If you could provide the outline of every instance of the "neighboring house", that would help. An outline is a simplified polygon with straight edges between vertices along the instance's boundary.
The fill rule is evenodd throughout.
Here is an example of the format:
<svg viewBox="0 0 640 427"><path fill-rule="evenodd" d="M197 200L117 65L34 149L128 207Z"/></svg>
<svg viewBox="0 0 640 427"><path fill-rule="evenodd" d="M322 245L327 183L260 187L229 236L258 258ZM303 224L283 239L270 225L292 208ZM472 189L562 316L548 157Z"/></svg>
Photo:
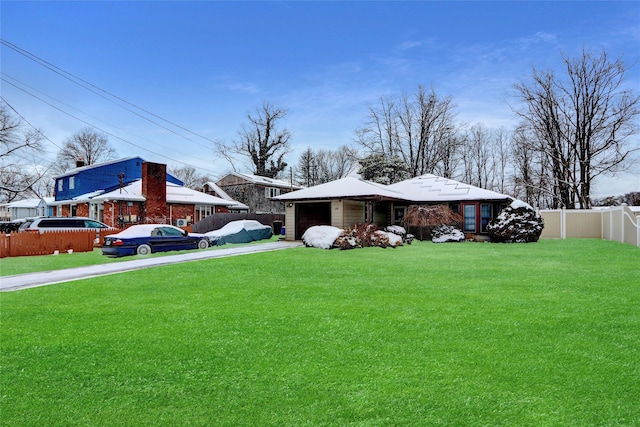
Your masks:
<svg viewBox="0 0 640 427"><path fill-rule="evenodd" d="M480 236L485 233L486 224L498 214L501 209L512 201L512 197L448 179L428 174L387 186L355 178L351 176L335 181L282 195L276 198L286 203L286 240L300 239L305 230L312 225L330 225L341 228L345 228L362 223L373 223L381 227L394 224L400 224L409 205L418 204L444 204L463 216L464 232Z"/></svg>
<svg viewBox="0 0 640 427"><path fill-rule="evenodd" d="M142 165L145 161L139 157L129 157L93 165L85 166L80 161L77 167L55 177L55 191L54 195L56 201L63 200L70 200L82 195L99 190L108 191L119 188L142 178ZM184 185L182 181L165 172L167 181L180 185Z"/></svg>
<svg viewBox="0 0 640 427"><path fill-rule="evenodd" d="M238 203L186 188L181 181L166 173L166 165L148 162L138 157L133 157L96 165L79 167L56 177L56 197L53 203L55 216L85 216L102 221L111 226L122 227L131 224L150 222L165 223L184 226L219 212L229 212L228 207Z"/></svg>
<svg viewBox="0 0 640 427"><path fill-rule="evenodd" d="M227 193L219 187L216 183L209 181L204 184L202 192L210 195L234 202L235 204L228 207L229 211L233 213L243 213L249 211L249 207L242 203L236 201Z"/></svg>
<svg viewBox="0 0 640 427"><path fill-rule="evenodd" d="M301 189L302 187L287 181L275 179L255 175L232 172L216 182L216 185L234 199L248 206L251 213L284 213L284 203L276 199L277 196Z"/></svg>
<svg viewBox="0 0 640 427"><path fill-rule="evenodd" d="M51 215L52 211L50 204L54 201L54 197L47 197L43 198L32 198L20 200L0 205L0 220L5 221L11 221L38 216L46 216Z"/></svg>

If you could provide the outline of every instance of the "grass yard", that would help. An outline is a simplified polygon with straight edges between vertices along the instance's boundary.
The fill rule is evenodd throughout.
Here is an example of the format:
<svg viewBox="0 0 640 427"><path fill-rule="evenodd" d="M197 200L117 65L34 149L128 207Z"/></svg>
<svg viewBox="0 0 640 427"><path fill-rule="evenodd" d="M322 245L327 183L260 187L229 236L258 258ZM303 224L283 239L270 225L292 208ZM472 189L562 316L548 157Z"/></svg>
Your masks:
<svg viewBox="0 0 640 427"><path fill-rule="evenodd" d="M344 251L303 248L180 264L14 292L0 294L1 346L0 424L4 426L144 425L289 426L631 426L640 424L640 249L615 242L588 240L544 240L534 244L436 244L419 242L393 250L376 248Z"/></svg>

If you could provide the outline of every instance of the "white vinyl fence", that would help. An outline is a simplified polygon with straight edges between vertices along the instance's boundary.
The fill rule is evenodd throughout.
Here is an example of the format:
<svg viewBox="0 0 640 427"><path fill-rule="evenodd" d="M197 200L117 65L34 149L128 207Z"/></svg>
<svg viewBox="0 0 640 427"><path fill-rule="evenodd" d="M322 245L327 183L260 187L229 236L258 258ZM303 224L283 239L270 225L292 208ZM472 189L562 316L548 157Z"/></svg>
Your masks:
<svg viewBox="0 0 640 427"><path fill-rule="evenodd" d="M608 208L584 210L568 210L564 209L539 211L545 223L541 238L597 238L631 244L640 248L640 212L635 212L627 206L617 206Z"/></svg>

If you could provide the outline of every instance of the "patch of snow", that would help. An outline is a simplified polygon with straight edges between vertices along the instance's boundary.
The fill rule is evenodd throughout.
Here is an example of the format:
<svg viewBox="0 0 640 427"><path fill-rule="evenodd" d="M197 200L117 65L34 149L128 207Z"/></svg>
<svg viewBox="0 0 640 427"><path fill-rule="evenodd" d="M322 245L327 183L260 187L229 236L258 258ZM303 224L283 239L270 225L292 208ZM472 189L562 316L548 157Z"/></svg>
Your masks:
<svg viewBox="0 0 640 427"><path fill-rule="evenodd" d="M313 226L308 228L303 235L302 239L306 246L327 249L331 248L336 239L342 235L344 231L339 228L331 226L322 225L320 226Z"/></svg>
<svg viewBox="0 0 640 427"><path fill-rule="evenodd" d="M390 246L401 246L403 242L402 236L399 235L393 232L386 231L388 232L382 232L385 233L388 237ZM401 228L403 227L398 227Z"/></svg>
<svg viewBox="0 0 640 427"><path fill-rule="evenodd" d="M465 237L462 231L452 226L445 225L439 226L433 229L432 234L432 242L436 243L453 242L459 242L464 241Z"/></svg>
<svg viewBox="0 0 640 427"><path fill-rule="evenodd" d="M516 199L514 199L514 200L510 205L513 209L524 208L531 210L534 210L531 205L530 205L523 201Z"/></svg>
<svg viewBox="0 0 640 427"><path fill-rule="evenodd" d="M432 238L432 242L436 243L453 242L464 240L464 236L465 235L460 232L456 232L458 233L447 234L443 234L436 238Z"/></svg>
<svg viewBox="0 0 640 427"><path fill-rule="evenodd" d="M176 229L177 230L184 231L177 227L171 225L165 224L140 224L138 225L134 225L116 234L110 235L108 237L130 238L149 237L154 229L159 227ZM189 233L190 235L200 237L204 237L204 235L196 233Z"/></svg>
<svg viewBox="0 0 640 427"><path fill-rule="evenodd" d="M236 221L232 221L228 223L224 226L217 230L215 230L205 233L206 236L213 237L220 237L238 233L244 229L249 230L255 230L268 229L272 228L255 220L238 220Z"/></svg>
<svg viewBox="0 0 640 427"><path fill-rule="evenodd" d="M402 236L406 235L406 230L404 227L397 225L391 225L393 226L388 226L386 227L386 231L393 233L397 235Z"/></svg>

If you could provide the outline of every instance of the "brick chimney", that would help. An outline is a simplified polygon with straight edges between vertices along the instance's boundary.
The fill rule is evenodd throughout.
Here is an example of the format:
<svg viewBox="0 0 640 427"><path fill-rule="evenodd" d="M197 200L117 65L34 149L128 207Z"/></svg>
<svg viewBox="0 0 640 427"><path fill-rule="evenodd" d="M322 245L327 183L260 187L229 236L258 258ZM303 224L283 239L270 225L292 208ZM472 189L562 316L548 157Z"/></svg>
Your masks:
<svg viewBox="0 0 640 427"><path fill-rule="evenodd" d="M84 158L80 157L76 159L76 166L77 168L85 166Z"/></svg>
<svg viewBox="0 0 640 427"><path fill-rule="evenodd" d="M166 165L148 162L143 162L142 167L142 194L146 199L145 217L167 217L166 188Z"/></svg>

